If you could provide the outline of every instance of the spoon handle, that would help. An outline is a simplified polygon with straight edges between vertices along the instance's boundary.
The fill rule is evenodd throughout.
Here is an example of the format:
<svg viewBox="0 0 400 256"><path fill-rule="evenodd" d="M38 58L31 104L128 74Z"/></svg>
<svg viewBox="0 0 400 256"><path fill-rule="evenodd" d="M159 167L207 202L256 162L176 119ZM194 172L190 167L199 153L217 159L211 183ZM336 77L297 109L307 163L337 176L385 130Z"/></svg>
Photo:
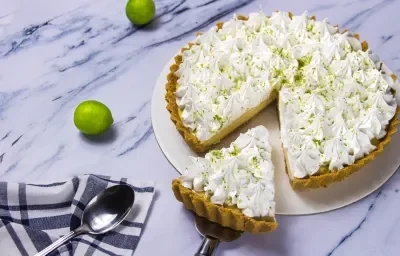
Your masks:
<svg viewBox="0 0 400 256"><path fill-rule="evenodd" d="M219 244L219 240L218 239L206 236L205 235L202 244L199 248L195 256L212 256L216 250Z"/></svg>
<svg viewBox="0 0 400 256"><path fill-rule="evenodd" d="M35 255L36 256L45 256L47 255L58 248L66 242L67 242L76 236L82 233L76 230L73 230L66 235L60 238L44 249Z"/></svg>

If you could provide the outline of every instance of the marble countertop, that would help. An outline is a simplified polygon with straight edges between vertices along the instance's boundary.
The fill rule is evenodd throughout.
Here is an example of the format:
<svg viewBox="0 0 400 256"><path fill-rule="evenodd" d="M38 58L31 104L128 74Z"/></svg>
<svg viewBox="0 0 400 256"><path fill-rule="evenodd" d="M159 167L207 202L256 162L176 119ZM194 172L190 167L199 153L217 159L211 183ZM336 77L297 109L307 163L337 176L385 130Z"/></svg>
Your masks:
<svg viewBox="0 0 400 256"><path fill-rule="evenodd" d="M299 14L306 10L320 18L327 17L333 23L357 32L369 42L370 46L394 72L400 73L400 26L398 20L399 0L334 0L260 1L230 0L156 0L157 19L145 28L132 27L124 14L125 0L82 0L58 1L50 0L20 1L0 0L0 180L42 182L66 179L74 175L89 173L129 176L144 180L155 180L157 184L156 197L142 237L135 255L192 255L202 241L193 224L193 217L174 198L170 188L171 180L178 175L160 151L153 133L150 112L152 91L158 75L166 63L179 48L191 39L196 31L204 30L216 21L229 19L234 12L245 13L259 10L260 4L266 14L278 9ZM217 255L266 255L270 256L357 255L400 255L400 217L400 174L396 173L379 191L356 203L342 209L327 213L309 216L278 216L280 225L277 231L271 234L254 236L247 234L235 242L221 245ZM96 99L108 105L112 111L115 121L112 132L97 140L89 140L79 134L72 121L72 115L77 103L87 99Z"/></svg>

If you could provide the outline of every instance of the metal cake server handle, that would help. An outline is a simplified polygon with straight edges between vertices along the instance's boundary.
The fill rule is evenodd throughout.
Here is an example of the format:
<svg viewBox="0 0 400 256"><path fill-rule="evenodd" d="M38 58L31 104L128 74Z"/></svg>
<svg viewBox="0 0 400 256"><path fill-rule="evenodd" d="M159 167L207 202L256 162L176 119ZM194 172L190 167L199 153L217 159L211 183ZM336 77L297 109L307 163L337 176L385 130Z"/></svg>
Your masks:
<svg viewBox="0 0 400 256"><path fill-rule="evenodd" d="M241 236L243 232L237 231L230 228L224 227L217 223L212 222L202 217L196 216L195 225L197 230L204 238L202 243L195 255L196 256L211 256L215 253L218 246L220 242L229 242L233 241L237 239Z"/></svg>
<svg viewBox="0 0 400 256"><path fill-rule="evenodd" d="M203 242L202 243L195 255L196 256L212 256L216 250L220 242L219 239L213 238L215 237L204 236Z"/></svg>

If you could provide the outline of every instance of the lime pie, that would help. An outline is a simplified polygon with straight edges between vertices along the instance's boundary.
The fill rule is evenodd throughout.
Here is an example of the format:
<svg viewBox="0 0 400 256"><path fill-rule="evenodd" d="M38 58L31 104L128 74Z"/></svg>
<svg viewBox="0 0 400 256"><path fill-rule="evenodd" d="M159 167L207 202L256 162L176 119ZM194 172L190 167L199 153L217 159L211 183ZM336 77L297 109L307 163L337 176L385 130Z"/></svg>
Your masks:
<svg viewBox="0 0 400 256"><path fill-rule="evenodd" d="M267 129L262 126L257 126L240 135L229 147L218 150L213 150L206 154L205 158L191 157L191 162L183 175L173 181L173 188L176 198L184 203L186 207L197 214L222 225L238 230L256 233L273 231L277 226L274 216L275 210L274 196L275 192L273 180L274 176L274 167L271 160L271 148L269 144L269 135Z"/></svg>
<svg viewBox="0 0 400 256"><path fill-rule="evenodd" d="M394 90L398 85L395 75L382 70L383 63L369 50L366 42L360 42L358 35L343 31L329 24L327 20L319 21L305 13L299 16L277 11L270 16L265 16L262 12L252 13L247 17L234 15L233 19L225 23L220 23L199 36L176 57L168 78L166 99L172 119L188 144L197 152L204 152L242 124L250 119L276 99L280 123L282 147L285 155L286 169L292 185L295 189L324 187L333 182L342 180L376 157L382 150L396 131L398 111Z"/></svg>

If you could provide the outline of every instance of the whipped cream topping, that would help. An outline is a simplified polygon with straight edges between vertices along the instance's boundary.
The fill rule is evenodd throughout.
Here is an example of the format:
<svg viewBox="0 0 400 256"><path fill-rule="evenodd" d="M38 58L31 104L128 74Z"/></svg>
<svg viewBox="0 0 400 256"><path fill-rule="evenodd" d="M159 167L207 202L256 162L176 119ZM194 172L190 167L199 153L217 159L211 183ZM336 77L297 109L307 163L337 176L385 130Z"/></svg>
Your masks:
<svg viewBox="0 0 400 256"><path fill-rule="evenodd" d="M301 178L314 174L323 166L327 166L331 172L352 164L358 159L368 154L376 148L370 141L383 138L386 133L386 127L396 112L397 104L392 91L395 81L388 75L380 71L380 61L369 52L362 51L360 41L346 33L339 33L336 28L328 24L327 20L321 21L310 20L305 12L302 16L295 16L288 23L286 18L279 18L277 30L289 38L290 44L285 47L299 63L294 71L291 66L282 69L289 82L282 84L279 96L279 105L281 128L281 134L283 145L288 151L288 161L294 177ZM287 14L272 15L278 17Z"/></svg>
<svg viewBox="0 0 400 256"><path fill-rule="evenodd" d="M395 113L397 106L392 90L395 86L393 79L380 70L381 64L378 58L369 51L363 52L360 41L347 32L341 33L325 19L321 21L312 20L306 12L299 16L290 17L287 12L274 12L270 18L261 13L250 13L247 21L240 20L235 16L220 29L213 27L203 35L198 36L194 45L183 54L183 61L178 71L177 105L181 108L183 122L201 142L210 138L243 114L269 97L273 90L279 90L279 106L283 146L287 149L289 164L295 178L302 178L314 174L323 166L327 166L332 172L353 163L376 148L370 141L385 137L387 125Z"/></svg>
<svg viewBox="0 0 400 256"><path fill-rule="evenodd" d="M183 185L198 192L205 192L213 204L232 206L235 205L246 215L250 217L255 217L274 216L275 210L275 206L274 197L275 193L273 180L274 174L274 167L271 160L271 148L268 142L269 138L268 130L262 126L257 126L240 135L235 141L231 143L230 147L211 151L205 155L205 158L191 157L191 162L180 179Z"/></svg>

